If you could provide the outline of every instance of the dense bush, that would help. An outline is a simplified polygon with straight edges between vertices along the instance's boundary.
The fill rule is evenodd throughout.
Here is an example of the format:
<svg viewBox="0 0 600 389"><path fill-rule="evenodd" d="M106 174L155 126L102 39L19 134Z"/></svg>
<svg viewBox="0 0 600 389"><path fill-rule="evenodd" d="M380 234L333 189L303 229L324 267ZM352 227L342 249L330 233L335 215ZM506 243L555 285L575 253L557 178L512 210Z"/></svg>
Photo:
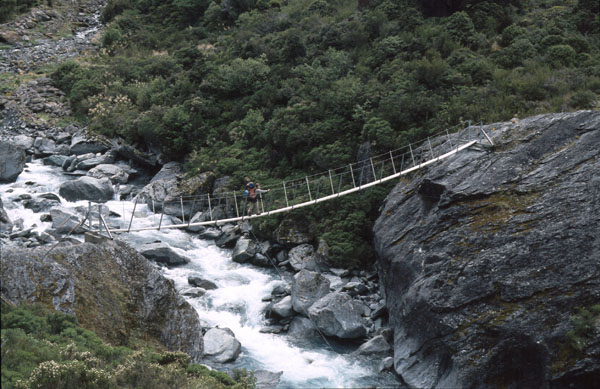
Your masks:
<svg viewBox="0 0 600 389"><path fill-rule="evenodd" d="M9 21L11 17L25 12L30 9L30 8L39 4L41 0L0 0L0 23L3 23Z"/></svg>
<svg viewBox="0 0 600 389"><path fill-rule="evenodd" d="M70 61L58 67L52 78L67 94L77 115L95 130L145 144L160 146L167 158L185 160L192 171L213 170L220 175L232 175L231 189L238 189L246 175L271 183L354 162L361 143L369 141L375 153L414 141L438 129L450 127L463 120L491 122L524 115L597 106L600 62L600 34L597 17L587 11L599 7L593 1L581 0L575 5L554 0L541 2L488 0L455 2L404 0L373 0L359 4L356 0L320 1L110 0L103 15L110 22L101 41L105 49L85 65ZM339 232L326 231L337 262L346 257L347 264L362 265L371 262L369 229L377 213L345 212L347 219L364 221L366 228L358 228L352 223L339 226ZM313 223L318 226L320 216L315 213Z"/></svg>
<svg viewBox="0 0 600 389"><path fill-rule="evenodd" d="M254 387L255 381L251 372L240 371L233 379L223 372L210 371L203 366L190 363L190 358L187 354L179 352L158 351L149 347L136 350L120 346L112 346L105 343L94 333L79 327L75 317L58 312L49 312L40 306L11 307L2 302L2 319L1 340L2 344L1 381L2 388L142 388L225 388L248 389Z"/></svg>

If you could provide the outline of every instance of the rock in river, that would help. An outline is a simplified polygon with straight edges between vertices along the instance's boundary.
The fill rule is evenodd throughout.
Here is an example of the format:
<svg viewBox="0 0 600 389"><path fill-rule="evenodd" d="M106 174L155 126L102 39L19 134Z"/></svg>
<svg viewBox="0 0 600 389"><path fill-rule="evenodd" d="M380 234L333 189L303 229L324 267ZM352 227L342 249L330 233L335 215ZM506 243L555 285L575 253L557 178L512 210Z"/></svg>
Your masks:
<svg viewBox="0 0 600 389"><path fill-rule="evenodd" d="M114 189L109 179L107 178L98 179L91 177L85 176L74 180L65 182L60 186L59 193L64 198L69 201L87 200L98 201L104 201L111 200L114 195Z"/></svg>

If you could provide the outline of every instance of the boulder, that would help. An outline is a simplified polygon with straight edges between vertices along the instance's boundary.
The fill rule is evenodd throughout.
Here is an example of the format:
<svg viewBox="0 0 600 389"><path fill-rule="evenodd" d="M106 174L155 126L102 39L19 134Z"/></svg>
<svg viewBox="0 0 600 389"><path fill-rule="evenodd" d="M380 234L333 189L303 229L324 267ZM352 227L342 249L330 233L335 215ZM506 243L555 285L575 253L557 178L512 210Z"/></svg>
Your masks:
<svg viewBox="0 0 600 389"><path fill-rule="evenodd" d="M18 147L23 148L21 149L27 150L33 147L34 142L34 138L31 137L26 135L17 135L12 139L12 143Z"/></svg>
<svg viewBox="0 0 600 389"><path fill-rule="evenodd" d="M308 310L309 316L320 330L327 336L334 336L343 339L352 339L361 338L366 335L366 329L363 323L362 316L365 306L361 303L353 299L347 293L332 292L314 303Z"/></svg>
<svg viewBox="0 0 600 389"><path fill-rule="evenodd" d="M316 301L329 293L330 282L319 273L313 272L306 270L302 270L294 276L291 293L293 306L294 310L300 314L307 315L308 308Z"/></svg>
<svg viewBox="0 0 600 389"><path fill-rule="evenodd" d="M393 352L392 348L385 338L385 337L381 335L377 335L361 345L354 353L356 355L369 357L374 358L380 358L388 356Z"/></svg>
<svg viewBox="0 0 600 389"><path fill-rule="evenodd" d="M9 234L11 233L13 228L13 224L10 219L7 213L3 207L2 199L0 197L0 234Z"/></svg>
<svg viewBox="0 0 600 389"><path fill-rule="evenodd" d="M280 378L284 371L276 372L272 372L265 370L254 370L253 373L254 377L256 380L256 389L273 389L277 388L280 382Z"/></svg>
<svg viewBox="0 0 600 389"><path fill-rule="evenodd" d="M180 196L193 196L205 193L209 193L214 179L214 174L210 173L204 173L190 177L185 177L182 163L170 162L165 164L162 168L142 190L138 193L137 198L144 202L157 212L162 212L164 207L164 213L170 215L181 217L182 213L182 208L180 200ZM183 204L183 213L186 219L191 217L200 210L208 210L208 205L203 202L205 201L185 201ZM205 216L210 213L204 212Z"/></svg>
<svg viewBox="0 0 600 389"><path fill-rule="evenodd" d="M152 243L144 245L140 252L141 254L148 259L156 262L165 264L168 266L175 266L189 263L190 261L188 258L177 253L168 245L164 243Z"/></svg>
<svg viewBox="0 0 600 389"><path fill-rule="evenodd" d="M396 186L387 196L373 230L381 283L385 293L390 325L394 330L394 369L410 387L598 387L600 372L600 331L591 331L579 346L581 352L571 353L568 345L575 327L572 321L581 319L591 308L600 298L600 147L600 111L546 114L509 122L485 125L481 128L494 140L494 152L482 147L470 148Z"/></svg>
<svg viewBox="0 0 600 389"><path fill-rule="evenodd" d="M233 248L235 245L241 234L239 227L235 226L228 226L223 228L223 231L217 239L215 243L218 247L225 248Z"/></svg>
<svg viewBox="0 0 600 389"><path fill-rule="evenodd" d="M197 312L176 291L171 280L166 279L158 269L131 247L117 240L109 241L99 244L83 243L67 247L56 247L49 253L47 247L24 249L6 246L2 248L2 257L12 259L0 261L0 273L2 277L2 299L13 304L38 303L65 313L74 314L82 327L95 331L100 337L113 344L122 344L141 337L152 343L163 344L168 350L184 352L191 356L192 362L199 363L203 353L202 327Z"/></svg>
<svg viewBox="0 0 600 389"><path fill-rule="evenodd" d="M262 254L259 252L254 255L255 256L251 259L251 263L256 266L263 267L269 267L273 266L273 264L266 255Z"/></svg>
<svg viewBox="0 0 600 389"><path fill-rule="evenodd" d="M300 244L311 243L314 239L314 234L310 230L308 221L304 220L298 220L290 218L285 218L280 224L274 233L275 240L287 247L292 247Z"/></svg>
<svg viewBox="0 0 600 389"><path fill-rule="evenodd" d="M385 371L393 371L394 359L393 357L387 357L382 360L378 366L377 371L379 373L381 373Z"/></svg>
<svg viewBox="0 0 600 389"><path fill-rule="evenodd" d="M207 280L198 276L188 276L188 283L191 285L201 288L206 291L207 290L212 290L217 289L217 285L213 282L209 280Z"/></svg>
<svg viewBox="0 0 600 389"><path fill-rule="evenodd" d="M0 141L0 182L11 182L16 180L25 167L26 158L25 151L21 148L11 143Z"/></svg>
<svg viewBox="0 0 600 389"><path fill-rule="evenodd" d="M99 179L105 177L109 178L113 184L126 184L130 176L120 167L112 164L99 164L92 168L88 171L87 175Z"/></svg>
<svg viewBox="0 0 600 389"><path fill-rule="evenodd" d="M34 141L33 147L34 145L36 155L41 156L46 156L54 154L56 151L56 146L55 142L51 139L43 137L37 137Z"/></svg>
<svg viewBox="0 0 600 389"><path fill-rule="evenodd" d="M232 253L232 259L234 262L243 263L248 261L253 258L256 253L258 249L257 245L254 241L246 237L242 237L238 239Z"/></svg>
<svg viewBox="0 0 600 389"><path fill-rule="evenodd" d="M286 318L290 317L294 315L294 311L292 305L292 300L291 296L287 296L278 302L272 305L270 312L279 318Z"/></svg>
<svg viewBox="0 0 600 389"><path fill-rule="evenodd" d="M43 164L46 165L62 167L65 163L68 158L67 156L55 154L44 158L43 160Z"/></svg>
<svg viewBox="0 0 600 389"><path fill-rule="evenodd" d="M289 324L289 328L287 334L289 336L296 339L309 339L319 335L316 328L310 319L300 316L295 316Z"/></svg>
<svg viewBox="0 0 600 389"><path fill-rule="evenodd" d="M115 153L109 151L103 155L85 159L77 163L75 167L78 170L88 170L93 168L99 165L112 165L115 161Z"/></svg>
<svg viewBox="0 0 600 389"><path fill-rule="evenodd" d="M289 263L295 271L299 271L303 269L313 271L317 271L318 267L316 262L314 258L314 249L312 245L308 244L301 244L301 245L293 247L288 254Z"/></svg>
<svg viewBox="0 0 600 389"><path fill-rule="evenodd" d="M241 344L235 337L234 333L228 328L210 328L204 335L204 353L203 358L212 362L223 363L235 361L241 352Z"/></svg>
<svg viewBox="0 0 600 389"><path fill-rule="evenodd" d="M54 207L49 211L52 222L52 228L59 234L66 234L71 232L76 233L82 233L85 231L80 228L76 228L80 222L80 217L76 214L70 211L63 208L58 207Z"/></svg>
<svg viewBox="0 0 600 389"><path fill-rule="evenodd" d="M45 193L37 195L31 199L23 201L23 206L37 213L45 211L55 206L60 205L61 202L59 197L52 193Z"/></svg>
<svg viewBox="0 0 600 389"><path fill-rule="evenodd" d="M71 141L70 152L71 154L80 155L90 153L102 153L108 150L109 147L93 140L91 140L81 135L77 135L72 137Z"/></svg>
<svg viewBox="0 0 600 389"><path fill-rule="evenodd" d="M59 194L68 201L88 200L95 201L104 201L111 200L114 196L114 189L109 179L107 178L98 179L91 177L84 176L74 180L65 182L60 187Z"/></svg>

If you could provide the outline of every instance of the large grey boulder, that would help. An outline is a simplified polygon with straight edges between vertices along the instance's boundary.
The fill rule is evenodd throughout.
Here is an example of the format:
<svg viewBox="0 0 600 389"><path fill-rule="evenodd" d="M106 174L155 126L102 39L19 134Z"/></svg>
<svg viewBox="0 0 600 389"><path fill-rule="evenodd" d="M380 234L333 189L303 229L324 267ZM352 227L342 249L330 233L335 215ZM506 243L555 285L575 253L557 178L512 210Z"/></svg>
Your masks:
<svg viewBox="0 0 600 389"><path fill-rule="evenodd" d="M237 226L226 226L222 228L222 232L218 238L216 239L215 243L218 247L225 248L233 248L235 245L241 234L241 229Z"/></svg>
<svg viewBox="0 0 600 389"><path fill-rule="evenodd" d="M197 312L176 291L171 280L166 279L150 262L125 243L114 240L97 244L86 243L65 247L55 247L50 253L47 247L32 249L2 247L2 256L10 259L0 261L0 273L2 277L2 299L13 304L38 303L66 313L75 314L79 323L85 328L92 330L111 343L122 344L144 336L149 342L163 343L168 350L187 352L195 363L200 362L203 352L202 328Z"/></svg>
<svg viewBox="0 0 600 389"><path fill-rule="evenodd" d="M87 175L99 179L105 177L109 178L113 184L126 184L129 178L129 174L125 172L125 170L120 167L116 165L110 164L99 164L92 168L88 171Z"/></svg>
<svg viewBox="0 0 600 389"><path fill-rule="evenodd" d="M385 357L389 355L393 352L392 348L385 338L385 337L381 335L377 335L371 339L361 345L353 354L363 356L374 358L381 358Z"/></svg>
<svg viewBox="0 0 600 389"><path fill-rule="evenodd" d="M313 271L317 271L318 267L314 257L315 252L313 246L309 244L301 244L301 245L294 247L289 251L288 255L289 263L295 271L299 271L303 269Z"/></svg>
<svg viewBox="0 0 600 389"><path fill-rule="evenodd" d="M290 337L297 339L309 339L319 335L316 328L310 319L302 316L295 316L289 324L289 328L287 334Z"/></svg>
<svg viewBox="0 0 600 389"><path fill-rule="evenodd" d="M43 194L36 195L30 199L23 201L23 206L37 213L47 210L55 206L60 205L61 201L57 195L53 193L41 193Z"/></svg>
<svg viewBox="0 0 600 389"><path fill-rule="evenodd" d="M150 260L160 263L166 264L168 266L176 266L186 264L190 262L188 258L177 253L168 245L164 243L149 243L151 244L146 244L140 249L140 253L145 257Z"/></svg>
<svg viewBox="0 0 600 389"><path fill-rule="evenodd" d="M76 227L80 224L80 219L79 215L68 210L60 207L55 207L49 210L52 221L52 227L58 234L77 233L83 233L84 229Z"/></svg>
<svg viewBox="0 0 600 389"><path fill-rule="evenodd" d="M235 361L241 352L241 344L235 337L234 333L228 328L210 328L204 335L204 353L203 358L212 361L212 362L223 363Z"/></svg>
<svg viewBox="0 0 600 389"><path fill-rule="evenodd" d="M64 165L68 158L67 156L55 154L44 158L43 161L44 165L56 166L61 167Z"/></svg>
<svg viewBox="0 0 600 389"><path fill-rule="evenodd" d="M316 301L328 294L330 285L329 281L319 273L313 272L306 270L302 270L294 276L291 293L293 306L295 311L303 315L307 315L308 308Z"/></svg>
<svg viewBox="0 0 600 389"><path fill-rule="evenodd" d="M280 318L287 318L293 316L294 312L292 304L292 296L286 296L278 302L272 305L271 309L271 313Z"/></svg>
<svg viewBox="0 0 600 389"><path fill-rule="evenodd" d="M232 259L234 262L243 263L248 261L253 258L258 250L256 243L252 240L246 237L242 237L238 239L232 253Z"/></svg>
<svg viewBox="0 0 600 389"><path fill-rule="evenodd" d="M91 177L85 176L74 180L64 182L59 189L59 194L68 201L88 200L97 201L105 201L113 199L114 195L114 189L109 179L105 178L98 179Z"/></svg>
<svg viewBox="0 0 600 389"><path fill-rule="evenodd" d="M363 322L362 315L365 310L365 305L355 300L346 293L332 292L316 302L309 308L308 313L310 318L323 333L328 336L334 336L343 339L352 339L361 338L366 335L366 329Z"/></svg>
<svg viewBox="0 0 600 389"><path fill-rule="evenodd" d="M44 137L37 137L34 141L33 148L34 146L36 155L41 156L46 156L54 154L56 151L56 146L55 142L51 139Z"/></svg>
<svg viewBox="0 0 600 389"><path fill-rule="evenodd" d="M107 151L109 147L97 141L89 139L85 136L81 135L72 136L70 150L70 154L80 155L84 154L93 153L101 153Z"/></svg>
<svg viewBox="0 0 600 389"><path fill-rule="evenodd" d="M114 163L116 159L116 152L110 151L102 155L91 158L85 159L79 162L75 166L76 170L88 170L93 168L99 165L109 165Z"/></svg>
<svg viewBox="0 0 600 389"><path fill-rule="evenodd" d="M410 181L397 185L387 197L374 228L374 240L382 284L385 290L390 326L394 328L394 369L410 387L562 387L597 386L600 375L600 330L590 331L578 346L581 352L571 353L570 331L576 332L573 319L582 318L581 307L587 311L600 300L600 128L600 112L582 112L550 114L482 126L496 145L492 151L478 146L459 153L443 163L433 165Z"/></svg>
<svg viewBox="0 0 600 389"><path fill-rule="evenodd" d="M0 182L11 182L16 180L25 167L26 158L25 151L21 148L11 143L0 141Z"/></svg>
<svg viewBox="0 0 600 389"><path fill-rule="evenodd" d="M23 148L21 149L27 150L33 147L34 142L34 138L23 134L15 136L12 140L12 143L18 147Z"/></svg>
<svg viewBox="0 0 600 389"><path fill-rule="evenodd" d="M191 197L205 193L210 193L214 179L214 174L210 173L204 173L189 177L185 177L182 163L170 162L165 164L162 168L142 190L138 193L137 198L145 203L157 212L164 212L166 214L181 217L183 211L185 218L191 217L201 210L208 210L206 199L194 201L185 201L182 206L180 199L181 196ZM209 212L204 212L204 216L209 215Z"/></svg>

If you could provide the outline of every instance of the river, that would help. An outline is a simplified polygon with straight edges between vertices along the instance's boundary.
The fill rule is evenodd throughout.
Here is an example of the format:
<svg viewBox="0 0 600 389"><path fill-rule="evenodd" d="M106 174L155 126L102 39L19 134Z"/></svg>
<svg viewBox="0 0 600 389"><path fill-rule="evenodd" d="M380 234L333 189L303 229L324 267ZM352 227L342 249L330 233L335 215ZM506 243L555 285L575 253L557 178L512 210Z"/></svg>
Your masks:
<svg viewBox="0 0 600 389"><path fill-rule="evenodd" d="M283 371L279 388L398 386L397 382L390 373L377 374L375 370L378 361L360 360L349 354L357 345L340 344L330 341L328 345L321 339L292 340L283 334L273 334L259 332L268 324L264 314L267 303L262 299L269 296L274 287L289 280L282 280L276 271L233 262L231 258L231 250L218 248L211 240L198 239L196 234L180 230L162 230L122 234L117 237L138 248L148 243L158 241L169 244L174 250L190 259L190 264L172 268L161 268L166 277L173 280L176 288L180 291L190 287L186 279L191 275L198 275L217 284L217 289L211 290L201 297L185 297L196 310L204 327L226 327L231 329L242 345L242 353L235 362L219 366L220 369L244 368L253 370L260 369L276 372ZM50 222L40 222L40 215L23 207L22 202L14 200L20 196L51 192L57 194L61 183L74 177L64 174L61 168L42 165L41 160L33 160L14 183L0 185L0 192L9 217L14 221L21 219L25 228L32 227L39 232L51 227ZM133 201L110 201L105 204L115 214L107 220L108 224L126 226L134 208ZM155 225L160 215L152 213L148 207L137 204L135 222L137 226ZM87 207L87 201L69 202L61 198L62 206L68 208ZM162 223L171 224L166 217Z"/></svg>

